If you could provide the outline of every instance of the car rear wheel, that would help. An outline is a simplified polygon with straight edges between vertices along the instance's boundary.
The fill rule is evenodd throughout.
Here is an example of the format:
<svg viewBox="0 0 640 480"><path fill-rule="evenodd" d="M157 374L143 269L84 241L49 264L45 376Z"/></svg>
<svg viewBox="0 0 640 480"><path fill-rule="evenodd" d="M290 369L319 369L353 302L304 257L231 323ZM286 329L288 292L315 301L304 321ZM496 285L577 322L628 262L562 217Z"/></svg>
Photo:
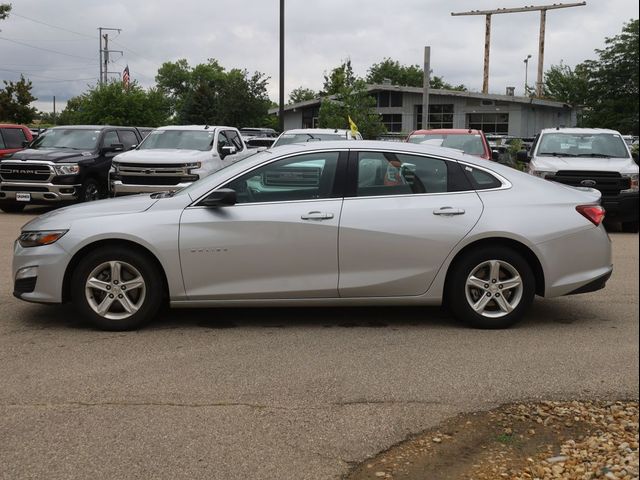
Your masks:
<svg viewBox="0 0 640 480"><path fill-rule="evenodd" d="M0 204L0 209L5 212L8 213L19 213L23 211L26 205L22 204Z"/></svg>
<svg viewBox="0 0 640 480"><path fill-rule="evenodd" d="M455 317L473 327L485 329L507 328L520 320L528 309L535 294L535 279L531 268L525 259L517 252L508 248L496 248L492 247L467 252L454 264L447 286L447 298L449 306Z"/></svg>
<svg viewBox="0 0 640 480"><path fill-rule="evenodd" d="M153 261L143 254L123 248L111 248L104 250L95 250L82 259L74 271L71 280L71 298L76 308L94 325L101 329L115 331L135 329L150 321L155 315L163 302L163 289L161 273Z"/></svg>

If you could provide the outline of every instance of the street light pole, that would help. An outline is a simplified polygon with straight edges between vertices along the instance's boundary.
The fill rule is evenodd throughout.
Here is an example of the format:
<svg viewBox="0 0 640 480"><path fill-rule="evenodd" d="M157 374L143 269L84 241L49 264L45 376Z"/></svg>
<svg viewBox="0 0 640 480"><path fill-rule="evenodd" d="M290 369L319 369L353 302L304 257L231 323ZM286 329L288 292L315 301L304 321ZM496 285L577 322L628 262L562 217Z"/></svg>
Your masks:
<svg viewBox="0 0 640 480"><path fill-rule="evenodd" d="M525 68L525 82L524 89L525 97L528 93L528 63L529 59L533 56L529 53L525 59L524 58Z"/></svg>
<svg viewBox="0 0 640 480"><path fill-rule="evenodd" d="M285 101L284 97L285 95L284 72L285 71L284 64L284 20L285 22L284 13L284 0L280 0L280 29L279 68L279 111L278 116L279 130L284 132L284 105Z"/></svg>

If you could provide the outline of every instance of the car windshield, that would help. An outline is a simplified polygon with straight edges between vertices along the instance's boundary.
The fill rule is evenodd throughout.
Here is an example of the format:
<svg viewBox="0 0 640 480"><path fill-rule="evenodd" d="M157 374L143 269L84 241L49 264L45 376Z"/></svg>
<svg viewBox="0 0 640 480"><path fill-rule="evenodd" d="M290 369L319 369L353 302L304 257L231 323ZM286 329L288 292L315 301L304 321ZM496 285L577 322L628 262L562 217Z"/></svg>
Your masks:
<svg viewBox="0 0 640 480"><path fill-rule="evenodd" d="M546 133L542 135L537 152L538 156L567 156L571 157L616 158L628 158L629 156L624 142L618 134L600 133L559 133Z"/></svg>
<svg viewBox="0 0 640 480"><path fill-rule="evenodd" d="M274 144L273 146L280 146L295 143L301 143L313 141L332 140L345 140L345 135L337 133L283 133Z"/></svg>
<svg viewBox="0 0 640 480"><path fill-rule="evenodd" d="M172 149L191 150L206 151L211 150L214 140L215 130L153 130L143 141L138 148L142 150L149 149Z"/></svg>
<svg viewBox="0 0 640 480"><path fill-rule="evenodd" d="M478 134L456 134L435 133L431 134L418 134L410 136L407 140L411 143L420 144L428 144L450 148L461 150L466 154L475 155L483 155L485 151L481 136Z"/></svg>
<svg viewBox="0 0 640 480"><path fill-rule="evenodd" d="M30 148L36 149L45 148L61 148L79 150L95 150L97 145L100 134L100 130L90 129L73 129L55 128L47 131L39 135L37 139L32 144Z"/></svg>

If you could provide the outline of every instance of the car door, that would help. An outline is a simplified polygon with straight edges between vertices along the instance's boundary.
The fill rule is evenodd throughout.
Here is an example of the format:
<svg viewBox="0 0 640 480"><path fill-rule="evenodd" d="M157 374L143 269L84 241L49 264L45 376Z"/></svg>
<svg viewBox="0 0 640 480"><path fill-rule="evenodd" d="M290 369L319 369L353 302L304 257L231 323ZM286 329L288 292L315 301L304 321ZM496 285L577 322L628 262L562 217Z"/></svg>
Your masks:
<svg viewBox="0 0 640 480"><path fill-rule="evenodd" d="M185 289L191 300L226 299L311 298L336 297L338 293L338 227L342 202L339 179L346 168L346 152L329 151L311 153L278 159L235 178L221 187L236 190L237 204L225 207L211 208L196 205L186 208L181 219L179 248Z"/></svg>
<svg viewBox="0 0 640 480"><path fill-rule="evenodd" d="M341 297L370 297L415 296L425 293L448 255L478 221L483 209L481 201L468 182L459 164L455 162L421 155L374 151L363 151L350 154L348 194L344 201L341 218L339 240L340 275L339 292Z"/></svg>

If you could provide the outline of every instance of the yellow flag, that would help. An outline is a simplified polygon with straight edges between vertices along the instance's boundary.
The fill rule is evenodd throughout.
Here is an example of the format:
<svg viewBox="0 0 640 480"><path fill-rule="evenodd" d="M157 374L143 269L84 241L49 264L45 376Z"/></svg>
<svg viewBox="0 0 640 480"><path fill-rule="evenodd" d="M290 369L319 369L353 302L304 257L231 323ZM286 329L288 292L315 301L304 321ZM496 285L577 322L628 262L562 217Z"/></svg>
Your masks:
<svg viewBox="0 0 640 480"><path fill-rule="evenodd" d="M356 124L353 121L349 115L348 118L351 132L354 137L358 134L358 128Z"/></svg>

